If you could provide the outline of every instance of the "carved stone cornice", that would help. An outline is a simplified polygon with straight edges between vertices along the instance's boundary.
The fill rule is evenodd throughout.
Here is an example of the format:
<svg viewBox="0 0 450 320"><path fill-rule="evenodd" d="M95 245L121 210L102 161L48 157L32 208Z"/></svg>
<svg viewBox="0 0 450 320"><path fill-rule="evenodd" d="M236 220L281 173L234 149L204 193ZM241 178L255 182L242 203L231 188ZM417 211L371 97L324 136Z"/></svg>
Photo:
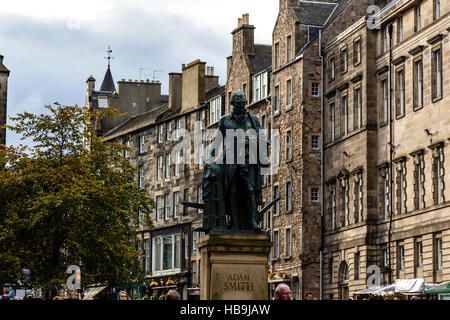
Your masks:
<svg viewBox="0 0 450 320"><path fill-rule="evenodd" d="M438 148L442 148L444 145L444 141L439 141L441 142L437 142L427 147L432 150Z"/></svg>
<svg viewBox="0 0 450 320"><path fill-rule="evenodd" d="M424 153L424 149L421 149L417 150L413 152L410 153L410 156L415 157L418 155L423 155Z"/></svg>
<svg viewBox="0 0 450 320"><path fill-rule="evenodd" d="M363 74L361 73L359 74L350 80L352 83L356 83L362 80L363 76Z"/></svg>
<svg viewBox="0 0 450 320"><path fill-rule="evenodd" d="M376 74L379 76L385 73L389 70L389 67L387 66L383 66L383 67L377 70L376 69Z"/></svg>
<svg viewBox="0 0 450 320"><path fill-rule="evenodd" d="M394 59L392 63L396 66L402 63L407 60L407 57L405 56L401 56L399 57L395 59Z"/></svg>
<svg viewBox="0 0 450 320"><path fill-rule="evenodd" d="M408 53L413 56L416 55L421 52L425 49L425 46L421 45L418 46L409 51Z"/></svg>
<svg viewBox="0 0 450 320"><path fill-rule="evenodd" d="M437 43L443 39L443 34L438 34L434 36L427 40L428 43L432 45L436 44Z"/></svg>

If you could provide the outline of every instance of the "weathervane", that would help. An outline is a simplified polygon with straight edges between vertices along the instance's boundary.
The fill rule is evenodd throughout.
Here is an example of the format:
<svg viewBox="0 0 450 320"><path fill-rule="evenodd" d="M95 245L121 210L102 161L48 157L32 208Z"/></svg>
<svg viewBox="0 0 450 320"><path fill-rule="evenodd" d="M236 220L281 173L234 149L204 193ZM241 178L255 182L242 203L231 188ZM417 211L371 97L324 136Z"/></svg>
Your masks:
<svg viewBox="0 0 450 320"><path fill-rule="evenodd" d="M108 50L106 51L108 55L108 56L104 58L108 60L108 68L110 68L110 60L115 58L113 57L111 57L112 50L110 49L110 45L108 45Z"/></svg>

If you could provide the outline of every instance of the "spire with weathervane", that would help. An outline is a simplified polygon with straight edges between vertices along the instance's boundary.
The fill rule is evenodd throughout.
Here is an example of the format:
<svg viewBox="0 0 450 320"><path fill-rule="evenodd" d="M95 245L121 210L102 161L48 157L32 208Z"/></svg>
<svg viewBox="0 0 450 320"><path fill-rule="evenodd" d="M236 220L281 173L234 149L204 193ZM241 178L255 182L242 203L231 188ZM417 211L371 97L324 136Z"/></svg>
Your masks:
<svg viewBox="0 0 450 320"><path fill-rule="evenodd" d="M115 59L111 56L112 51L108 45L108 50L106 51L108 55L108 56L104 58L108 60L108 68L101 86L100 91L105 92L116 92L116 91L112 75L110 68L110 63L111 59Z"/></svg>

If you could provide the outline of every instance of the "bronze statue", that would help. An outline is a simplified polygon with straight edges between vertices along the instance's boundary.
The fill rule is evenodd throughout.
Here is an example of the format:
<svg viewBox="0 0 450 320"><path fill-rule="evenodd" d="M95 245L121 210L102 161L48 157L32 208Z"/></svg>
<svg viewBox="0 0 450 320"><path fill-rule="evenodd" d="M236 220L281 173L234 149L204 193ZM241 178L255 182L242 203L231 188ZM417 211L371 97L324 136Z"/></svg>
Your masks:
<svg viewBox="0 0 450 320"><path fill-rule="evenodd" d="M246 110L247 101L244 92L238 91L231 96L230 102L233 107L231 113L221 118L218 125L216 141L221 141L223 151L216 157L216 148L212 150L211 156L215 161L205 164L202 183L203 199L203 204L196 204L183 202L183 205L204 209L203 227L196 231L223 233L228 232L260 232L259 223L264 213L280 199L276 199L258 213L258 207L262 205L262 187L261 166L268 166L268 141L260 130L261 128L258 118ZM262 148L266 148L265 152L260 152Z"/></svg>

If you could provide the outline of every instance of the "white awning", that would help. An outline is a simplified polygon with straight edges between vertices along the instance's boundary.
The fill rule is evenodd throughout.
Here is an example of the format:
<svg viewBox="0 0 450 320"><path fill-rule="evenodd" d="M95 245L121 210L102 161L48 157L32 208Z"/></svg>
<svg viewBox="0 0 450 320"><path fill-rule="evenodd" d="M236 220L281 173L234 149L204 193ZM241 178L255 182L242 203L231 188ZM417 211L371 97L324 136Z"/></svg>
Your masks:
<svg viewBox="0 0 450 320"><path fill-rule="evenodd" d="M396 293L409 294L422 294L425 290L425 282L423 278L421 279L400 279L396 280L395 285L395 291Z"/></svg>
<svg viewBox="0 0 450 320"><path fill-rule="evenodd" d="M84 290L84 296L87 297L93 298L107 287L108 286L98 286L96 287L88 287L88 288Z"/></svg>

